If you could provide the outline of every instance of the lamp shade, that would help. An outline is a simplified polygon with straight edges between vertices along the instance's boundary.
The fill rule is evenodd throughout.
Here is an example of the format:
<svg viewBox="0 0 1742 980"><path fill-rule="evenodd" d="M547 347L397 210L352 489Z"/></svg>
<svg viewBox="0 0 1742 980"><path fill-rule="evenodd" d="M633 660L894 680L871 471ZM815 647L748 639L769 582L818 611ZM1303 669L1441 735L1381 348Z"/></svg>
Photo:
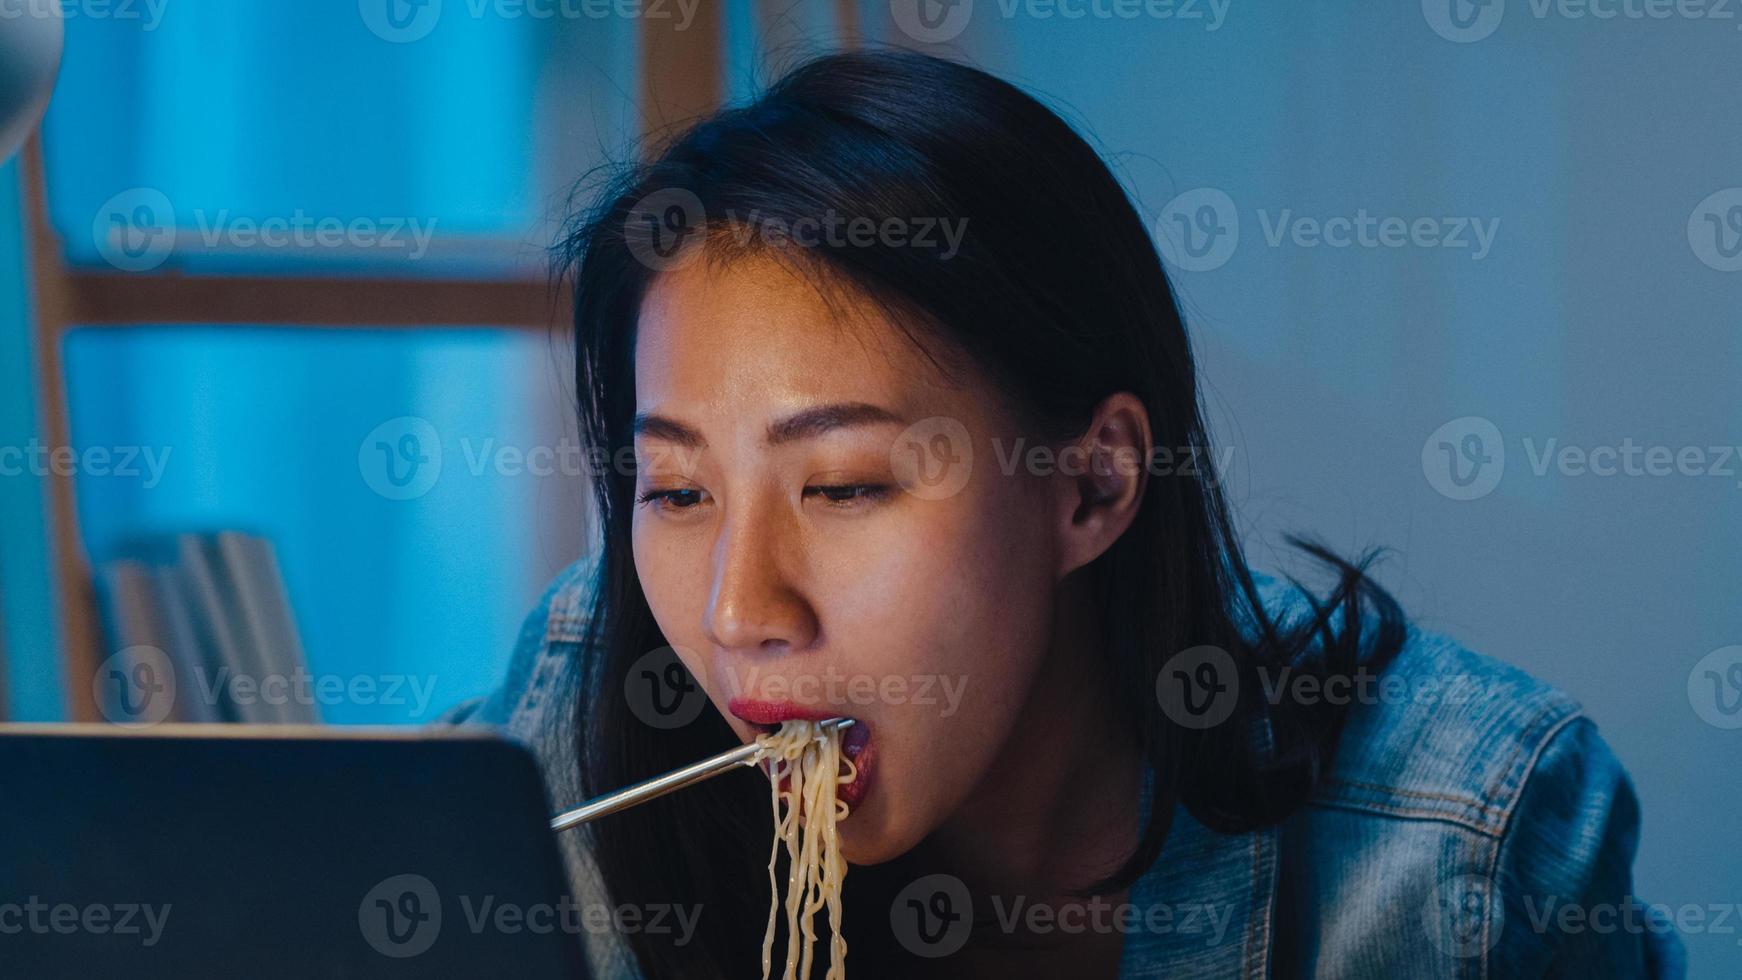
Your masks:
<svg viewBox="0 0 1742 980"><path fill-rule="evenodd" d="M24 141L40 117L51 93L61 57L63 42L63 19L58 0L25 0L0 6L0 43L0 164L10 158Z"/></svg>

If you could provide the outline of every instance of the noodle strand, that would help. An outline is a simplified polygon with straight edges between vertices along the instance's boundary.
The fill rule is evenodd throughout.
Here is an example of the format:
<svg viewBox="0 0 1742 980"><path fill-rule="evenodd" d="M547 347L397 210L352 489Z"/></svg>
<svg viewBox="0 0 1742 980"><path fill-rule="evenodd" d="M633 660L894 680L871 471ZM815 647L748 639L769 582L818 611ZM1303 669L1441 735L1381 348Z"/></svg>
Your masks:
<svg viewBox="0 0 1742 980"><path fill-rule="evenodd" d="M851 783L857 772L854 763L843 756L840 732L808 721L788 721L776 732L757 737L761 761L767 762L775 829L769 857L770 913L762 950L762 980L770 980L777 920L784 904L787 938L782 980L809 980L814 957L816 912L827 910L829 922L829 966L824 980L845 980L846 943L841 930L841 892L847 865L841 854L837 823L848 815L848 805L836 798L837 787ZM789 862L783 904L777 883L776 865L783 849Z"/></svg>

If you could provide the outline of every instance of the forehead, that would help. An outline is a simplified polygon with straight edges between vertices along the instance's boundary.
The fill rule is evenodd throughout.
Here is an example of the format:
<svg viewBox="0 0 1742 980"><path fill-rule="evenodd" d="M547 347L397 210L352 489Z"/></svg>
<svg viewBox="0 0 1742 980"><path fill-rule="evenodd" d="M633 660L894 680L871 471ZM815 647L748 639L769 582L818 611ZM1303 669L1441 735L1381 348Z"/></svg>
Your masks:
<svg viewBox="0 0 1742 980"><path fill-rule="evenodd" d="M723 262L700 259L657 276L643 301L638 320L635 359L637 410L691 408L759 416L828 401L857 400L881 404L901 414L919 411L951 395L961 379L948 379L908 338L882 307L854 289L823 283L771 257L753 254Z"/></svg>

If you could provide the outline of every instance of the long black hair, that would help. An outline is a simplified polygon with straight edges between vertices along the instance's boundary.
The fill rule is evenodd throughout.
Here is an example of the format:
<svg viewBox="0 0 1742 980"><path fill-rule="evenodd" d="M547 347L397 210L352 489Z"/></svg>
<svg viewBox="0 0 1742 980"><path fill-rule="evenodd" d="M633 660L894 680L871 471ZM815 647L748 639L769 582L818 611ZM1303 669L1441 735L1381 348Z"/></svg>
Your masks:
<svg viewBox="0 0 1742 980"><path fill-rule="evenodd" d="M986 370L1037 437L1080 436L1103 397L1133 392L1147 408L1157 447L1191 447L1168 477L1149 480L1134 523L1087 571L1104 624L1109 709L1121 713L1155 774L1150 821L1125 865L1083 891L1104 894L1128 886L1156 860L1178 804L1211 829L1232 833L1277 823L1302 804L1330 762L1348 709L1325 701L1265 703L1257 672L1287 664L1324 678L1382 668L1402 646L1408 628L1395 601L1366 574L1372 552L1354 564L1303 538L1288 539L1335 575L1336 583L1301 622L1274 622L1245 563L1202 419L1194 358L1164 266L1139 212L1096 151L1053 111L1012 85L978 69L906 51L870 51L829 55L797 67L752 102L707 116L646 161L617 172L577 221L562 250L574 290L575 374L581 437L596 459L615 460L632 446L633 354L639 305L676 235L732 247L731 224L751 220L804 229L825 218L967 222L958 243L820 235L780 253L897 311L916 342L942 341ZM768 789L757 780L720 779L591 826L590 843L611 902L628 905L701 904L699 926L688 942L644 930L624 935L644 976L756 976L767 909ZM693 723L668 730L639 721L623 695L631 664L667 642L652 617L631 557L634 473L607 466L593 476L600 547L577 711L581 783L592 796L717 752L736 738L710 707ZM1157 699L1157 678L1171 655L1207 645L1227 650L1237 670L1238 705L1231 719L1210 728L1176 724ZM888 895L914 873L899 860L849 874L845 904L851 963L881 976L902 954L890 937Z"/></svg>

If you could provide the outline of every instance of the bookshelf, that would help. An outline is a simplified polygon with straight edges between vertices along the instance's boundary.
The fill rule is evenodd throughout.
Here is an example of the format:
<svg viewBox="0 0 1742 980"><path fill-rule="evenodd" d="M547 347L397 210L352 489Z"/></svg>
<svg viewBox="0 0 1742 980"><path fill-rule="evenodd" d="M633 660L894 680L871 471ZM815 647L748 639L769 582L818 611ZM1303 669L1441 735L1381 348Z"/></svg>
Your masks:
<svg viewBox="0 0 1742 980"><path fill-rule="evenodd" d="M465 327L549 329L565 319L566 300L545 277L521 274L484 278L363 278L294 274L283 276L187 275L168 269L136 275L69 267L47 207L47 178L40 136L34 136L22 154L22 169L38 399L37 436L48 446L72 444L62 345L68 331L84 326L129 327L169 324L238 324L323 329L390 326L412 331ZM703 0L695 20L683 31L669 19L642 18L637 21L641 74L637 84L643 144L652 147L677 127L720 104L723 86L721 0ZM52 474L46 477L46 528L56 590L67 717L73 721L100 721L90 686L104 643L92 570L79 533L75 478ZM834 0L843 39L858 37L855 0ZM772 0L753 0L762 24L781 15Z"/></svg>

